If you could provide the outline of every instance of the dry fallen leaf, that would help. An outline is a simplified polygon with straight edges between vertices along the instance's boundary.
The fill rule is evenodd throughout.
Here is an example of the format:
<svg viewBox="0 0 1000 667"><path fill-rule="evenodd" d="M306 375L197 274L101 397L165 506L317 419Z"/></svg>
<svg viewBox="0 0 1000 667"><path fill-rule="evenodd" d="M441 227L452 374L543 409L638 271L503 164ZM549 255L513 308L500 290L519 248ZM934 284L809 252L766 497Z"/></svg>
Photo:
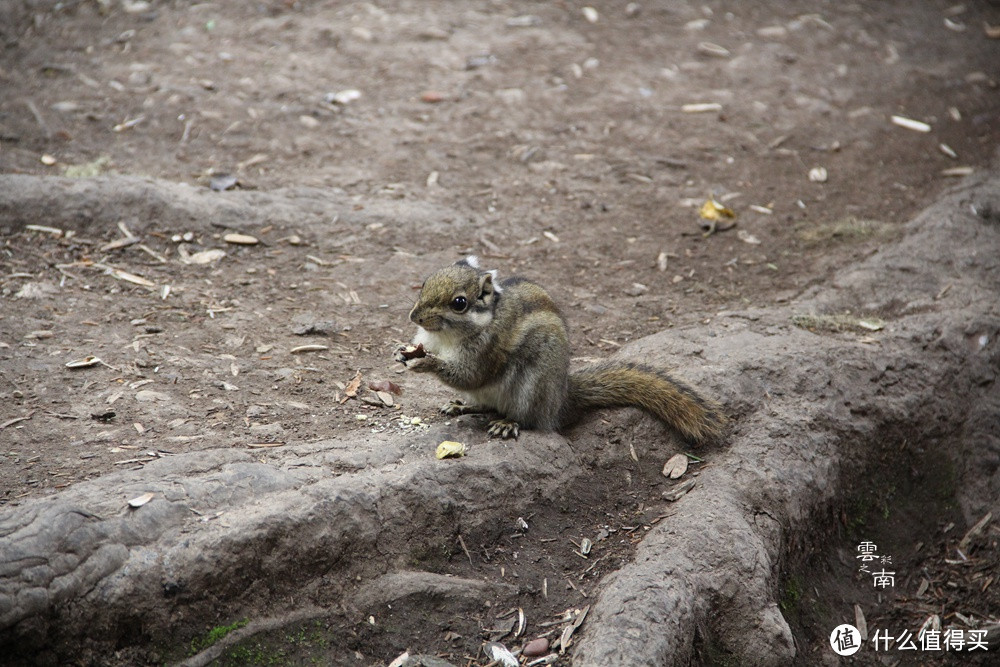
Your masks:
<svg viewBox="0 0 1000 667"><path fill-rule="evenodd" d="M102 360L98 357L92 355L79 359L70 361L64 365L68 368L80 368L91 367L102 363Z"/></svg>
<svg viewBox="0 0 1000 667"><path fill-rule="evenodd" d="M128 501L128 505L132 508L138 508L148 503L153 498L155 494L151 492L148 492L137 497L133 498Z"/></svg>
<svg viewBox="0 0 1000 667"><path fill-rule="evenodd" d="M380 382L375 382L369 383L368 387L372 390L378 392L387 392L398 396L403 394L403 389L398 385L389 381L382 381Z"/></svg>
<svg viewBox="0 0 1000 667"><path fill-rule="evenodd" d="M671 479L676 479L680 477L687 471L688 465L688 459L686 455L679 453L668 459L663 468L662 475Z"/></svg>
<svg viewBox="0 0 1000 667"><path fill-rule="evenodd" d="M452 441L443 441L437 447L435 455L437 459L454 458L460 457L466 454L467 448L465 444Z"/></svg>
<svg viewBox="0 0 1000 667"><path fill-rule="evenodd" d="M718 202L713 198L709 198L701 207L699 211L701 217L706 220L715 221L725 218L735 218L736 214L733 210Z"/></svg>
<svg viewBox="0 0 1000 667"><path fill-rule="evenodd" d="M516 667L520 664L517 658L502 644L495 642L490 642L485 644L483 650L492 663L501 667Z"/></svg>
<svg viewBox="0 0 1000 667"><path fill-rule="evenodd" d="M860 632L862 641L867 641L868 635L867 623L862 608L856 603L854 607L855 615L855 626Z"/></svg>
<svg viewBox="0 0 1000 667"><path fill-rule="evenodd" d="M691 490L695 485L695 479L688 479L667 491L663 492L662 496L666 501L675 502Z"/></svg>
<svg viewBox="0 0 1000 667"><path fill-rule="evenodd" d="M357 397L357 392L360 387L362 378L360 369L353 378L349 382L339 402L343 405L349 398Z"/></svg>

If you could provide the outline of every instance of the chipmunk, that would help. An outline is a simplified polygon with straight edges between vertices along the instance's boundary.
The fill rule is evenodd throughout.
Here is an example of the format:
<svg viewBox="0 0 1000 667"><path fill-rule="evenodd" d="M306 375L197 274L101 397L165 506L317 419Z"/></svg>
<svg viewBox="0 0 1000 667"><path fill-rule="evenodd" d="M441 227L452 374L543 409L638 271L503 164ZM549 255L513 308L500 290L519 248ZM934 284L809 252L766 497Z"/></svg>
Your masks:
<svg viewBox="0 0 1000 667"><path fill-rule="evenodd" d="M601 362L570 373L570 348L566 324L557 306L540 285L516 276L499 281L496 270L483 271L476 256L470 256L431 275L424 283L408 318L419 327L412 345L396 348L396 358L410 371L435 374L445 384L463 392L468 402L452 401L440 410L448 416L493 412L500 416L489 424L488 433L491 437L516 438L521 428L551 431L567 427L588 411L597 408L637 406L695 443L719 436L726 421L719 406L662 370L631 362Z"/></svg>

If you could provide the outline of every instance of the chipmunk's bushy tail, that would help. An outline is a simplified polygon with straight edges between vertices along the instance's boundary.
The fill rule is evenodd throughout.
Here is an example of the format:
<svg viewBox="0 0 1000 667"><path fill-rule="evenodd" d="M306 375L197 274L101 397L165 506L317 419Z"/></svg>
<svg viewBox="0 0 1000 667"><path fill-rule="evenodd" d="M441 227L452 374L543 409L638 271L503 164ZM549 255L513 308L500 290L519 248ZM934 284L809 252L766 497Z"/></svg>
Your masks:
<svg viewBox="0 0 1000 667"><path fill-rule="evenodd" d="M726 420L718 404L702 396L686 384L670 376L665 371L641 364L626 362L601 362L571 373L569 379L569 393L567 423L574 421L590 409L616 407L637 407L678 431L686 438L696 443L714 439L722 433Z"/></svg>

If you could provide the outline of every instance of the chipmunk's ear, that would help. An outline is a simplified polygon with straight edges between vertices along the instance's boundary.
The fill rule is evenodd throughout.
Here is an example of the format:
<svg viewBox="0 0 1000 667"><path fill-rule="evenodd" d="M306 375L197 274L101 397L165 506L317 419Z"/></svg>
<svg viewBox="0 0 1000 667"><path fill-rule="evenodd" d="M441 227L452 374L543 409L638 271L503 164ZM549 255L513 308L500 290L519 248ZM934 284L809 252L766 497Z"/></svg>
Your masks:
<svg viewBox="0 0 1000 667"><path fill-rule="evenodd" d="M495 292L499 291L492 281L496 271L492 271L488 272L484 272L479 279L479 299L484 301L491 297Z"/></svg>
<svg viewBox="0 0 1000 667"><path fill-rule="evenodd" d="M498 277L498 270L495 269L487 271L487 274L491 276L491 280L494 291L498 294L502 292L503 290Z"/></svg>
<svg viewBox="0 0 1000 667"><path fill-rule="evenodd" d="M480 262L478 257L474 255L470 255L455 263L458 266L467 266L473 269L480 270Z"/></svg>

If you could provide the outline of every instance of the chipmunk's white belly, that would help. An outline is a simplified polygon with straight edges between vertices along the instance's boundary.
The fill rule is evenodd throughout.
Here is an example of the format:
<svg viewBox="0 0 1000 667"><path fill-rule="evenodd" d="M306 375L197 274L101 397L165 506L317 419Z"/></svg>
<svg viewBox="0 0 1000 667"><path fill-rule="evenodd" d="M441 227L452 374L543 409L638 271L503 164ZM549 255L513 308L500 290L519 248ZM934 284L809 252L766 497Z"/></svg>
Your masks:
<svg viewBox="0 0 1000 667"><path fill-rule="evenodd" d="M421 344L429 352L435 355L445 362L455 362L458 357L460 350L460 342L454 337L441 332L432 332L418 326L416 334L413 339L413 344Z"/></svg>

